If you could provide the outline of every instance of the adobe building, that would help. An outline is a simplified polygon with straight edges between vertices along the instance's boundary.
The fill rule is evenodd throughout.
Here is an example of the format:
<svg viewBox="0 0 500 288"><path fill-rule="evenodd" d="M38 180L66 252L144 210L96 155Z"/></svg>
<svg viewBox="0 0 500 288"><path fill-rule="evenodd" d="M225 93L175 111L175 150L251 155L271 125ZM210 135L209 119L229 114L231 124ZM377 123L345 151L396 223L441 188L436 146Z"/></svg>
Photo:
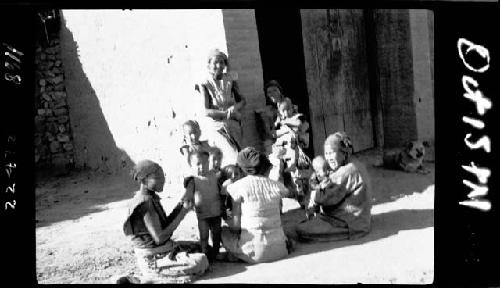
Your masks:
<svg viewBox="0 0 500 288"><path fill-rule="evenodd" d="M248 103L243 118L244 144L262 148L255 121L255 110L266 105L263 88L265 81L276 79L282 84L286 93L311 122L311 154L321 154L323 141L327 135L342 129L352 137L356 152L374 148L398 147L411 139L434 141L433 43L433 13L426 10L340 10L336 9L292 10L215 9L211 10L65 10L53 12L57 19L39 41L36 57L37 71L35 159L39 168L86 168L101 172L114 173L130 169L132 163L145 158L154 159L162 165L170 180L179 177L180 124L188 119L198 117L202 104L193 87L206 72L208 50L217 48L228 53L231 70L237 72L240 89Z"/></svg>

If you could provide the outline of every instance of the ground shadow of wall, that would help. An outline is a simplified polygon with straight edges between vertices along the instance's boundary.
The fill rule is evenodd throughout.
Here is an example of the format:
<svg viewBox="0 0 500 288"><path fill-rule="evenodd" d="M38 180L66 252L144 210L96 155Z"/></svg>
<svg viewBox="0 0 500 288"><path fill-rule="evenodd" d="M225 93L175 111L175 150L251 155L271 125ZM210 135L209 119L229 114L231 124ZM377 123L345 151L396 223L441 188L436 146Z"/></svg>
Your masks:
<svg viewBox="0 0 500 288"><path fill-rule="evenodd" d="M210 272L205 274L199 278L202 280L214 279L231 276L240 273L244 272L247 270L246 266L252 264L248 264L243 262L235 262L237 263L229 262L217 262L213 264L212 264Z"/></svg>
<svg viewBox="0 0 500 288"><path fill-rule="evenodd" d="M407 230L423 229L434 225L434 210L430 209L418 210L403 209L379 214L372 216L372 232L361 239L329 242L299 242L296 244L295 251L290 254L284 259L288 259L304 255L308 255L348 246L361 245L370 242L375 241L395 235L402 231ZM232 263L217 262L212 267L212 271L203 276L200 280L220 278L233 275L247 271L246 266L250 264L240 262ZM283 216L283 223L285 234L297 239L294 235L295 226L303 215L303 209L296 209L286 212Z"/></svg>
<svg viewBox="0 0 500 288"><path fill-rule="evenodd" d="M63 62L65 83L70 116L71 128L73 134L76 170L62 178L56 178L52 175L36 180L36 191L37 227L47 226L53 223L66 220L75 220L87 215L104 210L104 208L98 208L105 204L131 198L132 194L127 192L137 188L128 175L134 163L126 152L118 148L104 116L97 95L83 69L78 53L78 46L71 32L66 25L63 13L61 13L61 27L59 32L61 49L61 58ZM42 214L48 217L40 217L39 210L44 210ZM36 174L45 174L38 170Z"/></svg>
<svg viewBox="0 0 500 288"><path fill-rule="evenodd" d="M110 203L127 200L132 198L138 186L131 178L124 174L110 175L99 175L86 172L72 173L72 174L59 180L54 180L46 183L42 186L37 188L35 192L36 224L36 228L49 226L52 224L64 221L77 221L81 218L89 215L109 209L106 205Z"/></svg>
<svg viewBox="0 0 500 288"><path fill-rule="evenodd" d="M435 163L423 162L425 169L429 170L429 174L410 173L398 170L387 169L379 166L382 162L382 152L377 149L371 149L373 150L363 152L357 155L356 159L364 165L368 174L369 175L372 189L372 204L375 205L394 201L400 198L417 193L422 193L435 184Z"/></svg>
<svg viewBox="0 0 500 288"><path fill-rule="evenodd" d="M315 253L348 246L361 245L370 242L375 241L395 235L404 230L413 230L422 229L434 226L434 209L428 209L414 210L410 209L402 209L379 214L372 215L372 229L369 234L359 239L328 242L299 242L296 247L296 250L287 257L291 258L303 255L309 255ZM289 221L284 228L286 234L296 239L295 225L297 224L297 221ZM290 211L289 217L297 217L294 213L303 213L297 210Z"/></svg>
<svg viewBox="0 0 500 288"><path fill-rule="evenodd" d="M381 168L369 169L368 172L371 177L373 204L375 205L394 201L401 198L417 193L422 193L428 189L435 189L435 170L433 165L429 167L430 173L428 174L409 173L401 171L390 170Z"/></svg>

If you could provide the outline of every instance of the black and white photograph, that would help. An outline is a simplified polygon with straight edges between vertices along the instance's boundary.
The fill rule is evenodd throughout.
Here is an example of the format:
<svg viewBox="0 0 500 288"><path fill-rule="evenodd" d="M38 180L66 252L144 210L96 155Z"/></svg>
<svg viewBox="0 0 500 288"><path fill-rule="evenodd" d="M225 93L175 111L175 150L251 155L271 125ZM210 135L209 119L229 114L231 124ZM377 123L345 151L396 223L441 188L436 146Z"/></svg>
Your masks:
<svg viewBox="0 0 500 288"><path fill-rule="evenodd" d="M25 248L32 267L18 273L35 284L418 284L461 283L440 275L449 261L456 273L471 271L465 283L498 283L476 275L488 261L483 250L474 254L475 245L495 226L487 222L496 209L491 197L494 173L490 169L494 147L492 113L495 89L482 84L495 78L498 55L489 42L463 35L449 49L443 35L446 10L429 6L312 9L258 5L254 8L122 9L29 8L7 7L1 14L12 14L2 21L2 88L14 104L3 112L2 164L5 168L2 220L15 227L3 246L13 256ZM458 234L470 236L455 243L470 256L448 256ZM27 217L25 228L15 224L16 217ZM479 219L484 226L477 233L472 222ZM438 56L451 53L452 65ZM473 213L456 216L460 208ZM491 26L491 33L498 35L498 28ZM448 90L442 83L452 83ZM27 27L15 26L24 21Z"/></svg>

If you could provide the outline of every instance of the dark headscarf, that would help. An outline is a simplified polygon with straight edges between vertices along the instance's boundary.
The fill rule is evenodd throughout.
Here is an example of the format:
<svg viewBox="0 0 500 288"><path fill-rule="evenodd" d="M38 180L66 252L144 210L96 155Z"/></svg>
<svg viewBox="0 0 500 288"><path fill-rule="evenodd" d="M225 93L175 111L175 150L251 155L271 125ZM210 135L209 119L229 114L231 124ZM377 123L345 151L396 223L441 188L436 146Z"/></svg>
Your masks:
<svg viewBox="0 0 500 288"><path fill-rule="evenodd" d="M271 166L271 164L267 157L262 153L258 151L252 147L247 147L240 151L238 155L237 160L238 165L246 174L251 175L263 175Z"/></svg>
<svg viewBox="0 0 500 288"><path fill-rule="evenodd" d="M282 87L279 83L279 82L275 80L271 80L269 81L265 84L264 89L265 93L267 93L267 89L270 87L277 87L280 91L283 96L283 91Z"/></svg>
<svg viewBox="0 0 500 288"><path fill-rule="evenodd" d="M155 172L159 169L161 169L160 165L155 162L145 159L147 160L142 160L137 163L134 167L131 174L132 174L133 179L138 182L142 181L144 179L149 175Z"/></svg>

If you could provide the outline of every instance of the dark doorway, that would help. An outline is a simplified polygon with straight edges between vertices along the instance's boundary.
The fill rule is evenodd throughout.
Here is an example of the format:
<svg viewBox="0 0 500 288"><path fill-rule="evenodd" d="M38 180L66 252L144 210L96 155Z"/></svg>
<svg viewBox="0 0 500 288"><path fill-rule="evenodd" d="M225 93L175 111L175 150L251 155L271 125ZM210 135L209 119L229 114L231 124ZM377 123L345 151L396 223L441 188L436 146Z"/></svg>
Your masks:
<svg viewBox="0 0 500 288"><path fill-rule="evenodd" d="M270 80L277 80L283 88L285 95L291 99L294 104L298 105L299 112L304 114L309 123L309 105L306 78L302 34L302 28L300 10L284 8L276 9L256 9L255 14L259 40L259 45L262 63L264 83L266 83ZM310 156L312 156L313 150L312 136L310 139L310 145L306 152Z"/></svg>

